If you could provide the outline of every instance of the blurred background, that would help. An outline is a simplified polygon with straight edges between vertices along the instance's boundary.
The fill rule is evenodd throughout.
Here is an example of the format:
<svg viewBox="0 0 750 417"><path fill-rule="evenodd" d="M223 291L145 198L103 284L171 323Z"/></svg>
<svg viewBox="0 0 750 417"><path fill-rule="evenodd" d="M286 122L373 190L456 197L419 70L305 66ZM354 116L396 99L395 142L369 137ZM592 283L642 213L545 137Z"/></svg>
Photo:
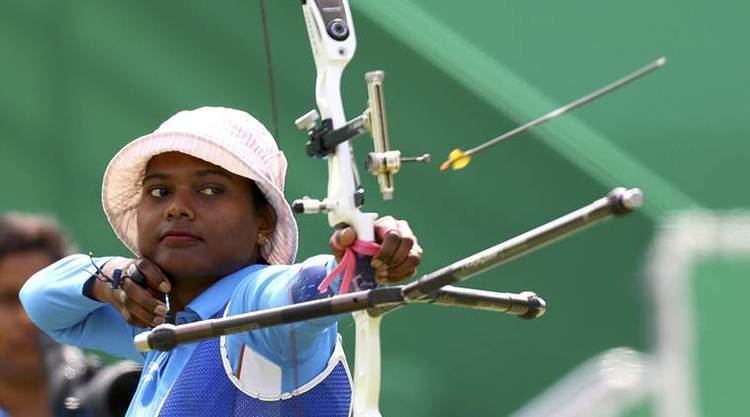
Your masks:
<svg viewBox="0 0 750 417"><path fill-rule="evenodd" d="M393 313L384 323L381 407L384 416L505 416L523 412L535 401L560 401L559 411L572 404L573 395L603 383L586 372L601 354L618 353L616 363L648 369L671 325L657 326L660 309L652 266L680 253L681 274L674 275L690 289L681 311L690 313L683 326L693 329L688 361L681 365L695 416L735 415L750 404L741 391L750 339L740 326L742 296L748 288L749 254L740 250L655 250L656 241L675 248L695 235L667 230L691 230L694 222L738 238L720 219L750 207L747 185L750 150L748 118L750 58L745 50L750 31L744 21L750 6L730 1L521 1L351 0L359 47L343 78L342 93L349 118L366 108L365 71L386 70L385 92L392 146L407 155L433 154L434 164L405 166L396 178L396 200L380 201L374 177L364 178L367 210L408 219L426 252L419 272L427 272L497 243L593 201L617 186L640 186L646 195L645 208L636 214L595 227L469 281L468 286L499 291L533 290L548 301L548 315L531 322L490 313L419 305ZM250 0L129 2L9 0L0 7L0 173L5 191L0 209L54 214L66 226L83 252L128 255L111 230L100 207L101 177L110 158L127 142L151 131L176 111L208 105L235 107L252 113L270 127L272 120L259 3ZM272 0L267 10L279 119L279 144L289 160L286 194L290 201L304 195L323 196L327 179L325 163L305 156L305 134L296 130L292 120L314 107L315 72L299 1ZM662 56L669 61L661 70L586 107L476 156L471 166L461 171L439 172L436 165L455 147L468 149L547 112ZM636 372L618 393L635 389L629 400L583 395L615 406L610 415L666 416L651 378ZM329 230L325 216L298 217L302 241L299 259L326 251ZM341 323L349 354L353 352L353 323ZM354 146L361 162L370 148L369 139L358 139ZM682 210L703 214L672 222ZM552 393L572 377L579 382ZM569 415L604 415L602 410Z"/></svg>

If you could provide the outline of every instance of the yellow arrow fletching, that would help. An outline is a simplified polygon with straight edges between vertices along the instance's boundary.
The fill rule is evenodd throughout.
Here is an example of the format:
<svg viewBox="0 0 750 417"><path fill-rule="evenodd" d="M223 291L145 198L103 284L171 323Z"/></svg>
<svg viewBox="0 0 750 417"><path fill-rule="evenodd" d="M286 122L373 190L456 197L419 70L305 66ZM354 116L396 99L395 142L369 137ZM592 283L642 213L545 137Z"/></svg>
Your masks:
<svg viewBox="0 0 750 417"><path fill-rule="evenodd" d="M444 171L451 167L454 170L459 170L465 168L471 161L471 156L466 154L465 152L457 148L450 152L448 160L442 163L440 167L440 171Z"/></svg>

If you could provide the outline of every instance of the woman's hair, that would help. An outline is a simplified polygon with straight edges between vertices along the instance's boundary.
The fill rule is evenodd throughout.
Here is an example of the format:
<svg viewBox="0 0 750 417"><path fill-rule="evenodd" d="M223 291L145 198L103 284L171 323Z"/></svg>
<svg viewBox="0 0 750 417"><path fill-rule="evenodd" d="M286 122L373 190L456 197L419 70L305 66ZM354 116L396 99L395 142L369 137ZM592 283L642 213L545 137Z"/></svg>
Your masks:
<svg viewBox="0 0 750 417"><path fill-rule="evenodd" d="M55 219L47 216L19 213L0 214L0 259L12 254L24 252L42 252L48 255L52 261L58 260L72 253L74 249L67 236L60 227Z"/></svg>
<svg viewBox="0 0 750 417"><path fill-rule="evenodd" d="M273 210L265 195L254 181L250 180L251 185L251 189L254 207L256 211L267 209Z"/></svg>

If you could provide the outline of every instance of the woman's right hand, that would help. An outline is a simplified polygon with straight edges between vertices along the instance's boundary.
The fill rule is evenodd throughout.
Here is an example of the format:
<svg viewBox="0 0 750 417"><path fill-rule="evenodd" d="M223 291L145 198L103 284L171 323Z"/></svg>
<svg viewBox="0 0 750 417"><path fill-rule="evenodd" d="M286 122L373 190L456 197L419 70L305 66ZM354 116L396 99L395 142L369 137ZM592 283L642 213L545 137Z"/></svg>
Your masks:
<svg viewBox="0 0 750 417"><path fill-rule="evenodd" d="M112 277L116 268L122 270L122 276L119 288L113 288L111 284L97 279L92 293L94 297L103 302L108 302L117 309L128 323L138 327L154 327L165 322L168 311L165 302L165 295L170 292L171 286L165 275L156 264L145 258L134 259L114 258L104 266L103 271L107 276Z"/></svg>

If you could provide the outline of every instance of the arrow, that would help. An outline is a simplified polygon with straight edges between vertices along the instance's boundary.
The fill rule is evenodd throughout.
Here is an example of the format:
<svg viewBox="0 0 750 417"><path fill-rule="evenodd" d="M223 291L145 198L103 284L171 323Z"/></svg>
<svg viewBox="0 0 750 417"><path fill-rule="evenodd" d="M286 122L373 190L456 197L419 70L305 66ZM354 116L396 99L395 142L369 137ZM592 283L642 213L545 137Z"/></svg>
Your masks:
<svg viewBox="0 0 750 417"><path fill-rule="evenodd" d="M512 137L516 136L532 128L554 119L566 113L591 102L631 82L636 80L653 71L665 65L666 61L666 57L661 57L645 66L615 81L542 116L523 125L513 129L487 142L466 151L457 148L450 152L448 159L440 165L440 170L444 171L451 167L454 170L459 170L464 168L470 164L472 155Z"/></svg>

